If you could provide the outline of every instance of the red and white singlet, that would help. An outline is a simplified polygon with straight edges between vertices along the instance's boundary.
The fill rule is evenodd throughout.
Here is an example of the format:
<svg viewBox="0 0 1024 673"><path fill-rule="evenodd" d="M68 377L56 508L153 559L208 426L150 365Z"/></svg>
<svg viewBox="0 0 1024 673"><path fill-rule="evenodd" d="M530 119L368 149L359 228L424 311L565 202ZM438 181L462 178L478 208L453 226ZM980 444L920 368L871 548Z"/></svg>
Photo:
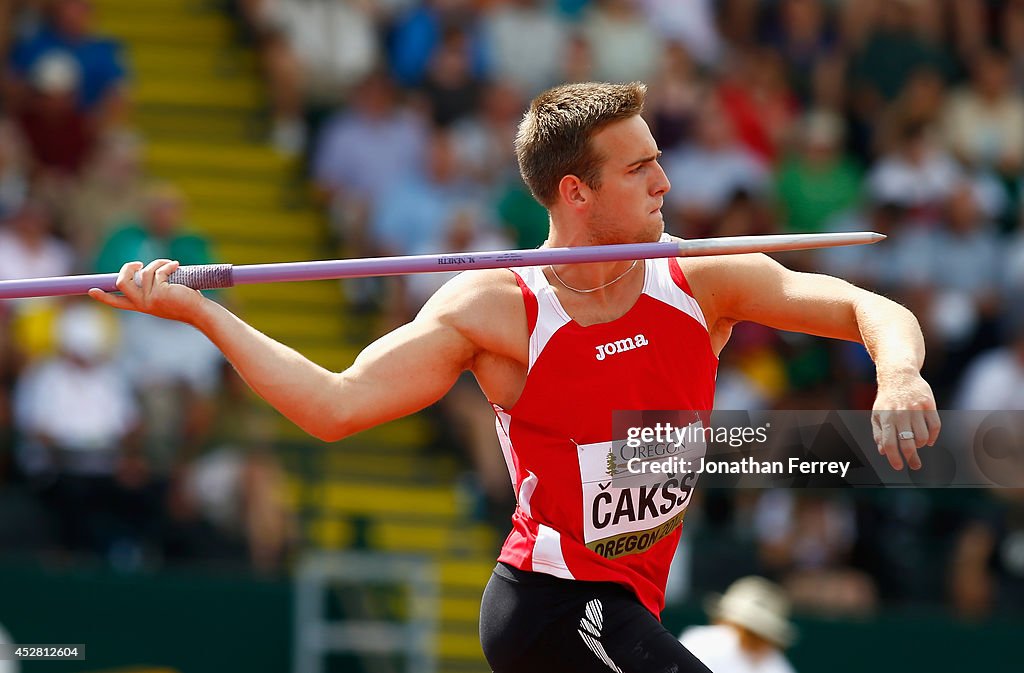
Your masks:
<svg viewBox="0 0 1024 673"><path fill-rule="evenodd" d="M517 497L512 528L498 559L517 568L575 580L615 582L627 586L656 617L664 607L664 587L696 476L685 481L669 474L622 479L625 456L614 456L613 431L613 410L711 410L718 361L712 349L705 319L675 258L646 261L643 291L630 311L614 321L582 327L567 315L539 266L515 270L525 303L530 334L528 375L522 395L510 410L494 405L498 435Z"/></svg>

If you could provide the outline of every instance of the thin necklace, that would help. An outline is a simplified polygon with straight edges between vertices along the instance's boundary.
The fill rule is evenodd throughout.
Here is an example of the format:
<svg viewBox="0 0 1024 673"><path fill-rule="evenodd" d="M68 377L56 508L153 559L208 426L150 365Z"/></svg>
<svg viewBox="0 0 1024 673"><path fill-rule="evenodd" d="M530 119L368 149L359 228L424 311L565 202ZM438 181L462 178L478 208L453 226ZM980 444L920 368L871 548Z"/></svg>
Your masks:
<svg viewBox="0 0 1024 673"><path fill-rule="evenodd" d="M638 260L633 260L633 264L621 274L612 280L593 288L587 289L580 289L569 285L559 276L555 270L554 266L549 266L556 279L567 289L579 293L591 293L605 288L621 280L633 270L637 264Z"/></svg>

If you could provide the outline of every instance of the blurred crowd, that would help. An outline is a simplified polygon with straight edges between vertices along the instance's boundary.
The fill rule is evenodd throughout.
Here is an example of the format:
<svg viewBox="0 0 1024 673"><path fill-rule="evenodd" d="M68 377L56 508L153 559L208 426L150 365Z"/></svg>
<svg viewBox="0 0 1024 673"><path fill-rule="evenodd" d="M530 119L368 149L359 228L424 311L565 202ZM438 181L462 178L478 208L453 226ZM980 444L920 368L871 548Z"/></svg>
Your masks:
<svg viewBox="0 0 1024 673"><path fill-rule="evenodd" d="M4 448L0 454L0 550L43 554L60 559L72 555L93 557L128 570L166 562L203 561L239 565L269 572L280 571L292 534L283 501L283 475L268 446L272 435L266 422L252 417L252 400L215 348L194 328L137 314L117 314L83 298L5 301L0 306L0 421ZM188 226L187 203L177 188L146 173L142 159L143 140L131 124L129 70L123 44L96 31L94 7L86 0L3 2L0 27L5 55L0 112L0 280L117 271L125 261L169 257L190 265L214 261L208 240Z"/></svg>
<svg viewBox="0 0 1024 673"><path fill-rule="evenodd" d="M942 409L1024 409L1024 197L1024 1L982 0L223 0L223 8L236 20L239 41L256 52L270 96L267 142L284 155L301 158L337 243L354 256L539 246L546 238L547 217L518 177L511 142L526 104L541 89L563 81L646 81L650 87L646 114L672 185L664 209L667 231L682 237L871 229L890 236L882 245L780 257L795 269L829 272L897 299L919 315L929 347L925 372ZM246 398L221 358L187 328L95 311L77 301L3 304L2 416L12 449L0 475L30 493L64 548L90 549L127 564L143 555L200 554L207 530L260 567L275 567L288 543L290 526L276 500L281 470L243 429L223 430L226 408L242 409ZM140 165L141 138L131 130L126 57L116 39L95 34L87 0L4 3L5 74L0 139L0 276L7 278L116 270L122 260L166 256L198 264L212 258L202 234L188 230L186 204L173 185L153 183ZM1024 498L1015 492L945 492L707 494L691 528L704 538L692 554L690 580L721 586L745 572L760 572L785 584L798 603L842 614L868 614L884 602L944 598L963 617L980 617L1024 601ZM872 406L874 369L863 347L740 325L722 357L716 407L743 409L860 409ZM469 381L461 381L440 409L463 434L484 497L500 505L511 497L489 410ZM389 325L408 319L445 278L436 275L345 284L353 309L381 313ZM200 488L203 479L231 482L230 496Z"/></svg>

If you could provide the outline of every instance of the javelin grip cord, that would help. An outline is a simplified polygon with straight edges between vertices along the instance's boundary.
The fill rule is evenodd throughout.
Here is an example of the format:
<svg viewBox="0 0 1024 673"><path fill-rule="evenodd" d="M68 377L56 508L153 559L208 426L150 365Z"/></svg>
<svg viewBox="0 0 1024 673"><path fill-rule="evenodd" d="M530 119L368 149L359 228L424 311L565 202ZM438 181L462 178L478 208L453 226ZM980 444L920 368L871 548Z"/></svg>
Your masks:
<svg viewBox="0 0 1024 673"><path fill-rule="evenodd" d="M193 265L181 266L168 277L168 282L183 285L196 290L202 290L228 288L234 286L233 264L207 264L205 265Z"/></svg>

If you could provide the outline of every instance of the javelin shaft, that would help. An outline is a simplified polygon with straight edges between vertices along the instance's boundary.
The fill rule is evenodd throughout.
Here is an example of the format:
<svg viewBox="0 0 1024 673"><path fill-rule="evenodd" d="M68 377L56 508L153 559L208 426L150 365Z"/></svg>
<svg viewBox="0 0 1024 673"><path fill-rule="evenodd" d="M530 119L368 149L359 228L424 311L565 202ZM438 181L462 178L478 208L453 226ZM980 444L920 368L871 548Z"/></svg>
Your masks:
<svg viewBox="0 0 1024 673"><path fill-rule="evenodd" d="M872 232L745 236L648 243L501 251L262 264L234 266L226 264L181 267L170 277L170 281L198 289L214 289L246 284L349 278L561 264L603 262L627 260L787 251L874 243L886 237ZM0 299L84 294L94 287L109 292L116 291L116 273L0 281Z"/></svg>

